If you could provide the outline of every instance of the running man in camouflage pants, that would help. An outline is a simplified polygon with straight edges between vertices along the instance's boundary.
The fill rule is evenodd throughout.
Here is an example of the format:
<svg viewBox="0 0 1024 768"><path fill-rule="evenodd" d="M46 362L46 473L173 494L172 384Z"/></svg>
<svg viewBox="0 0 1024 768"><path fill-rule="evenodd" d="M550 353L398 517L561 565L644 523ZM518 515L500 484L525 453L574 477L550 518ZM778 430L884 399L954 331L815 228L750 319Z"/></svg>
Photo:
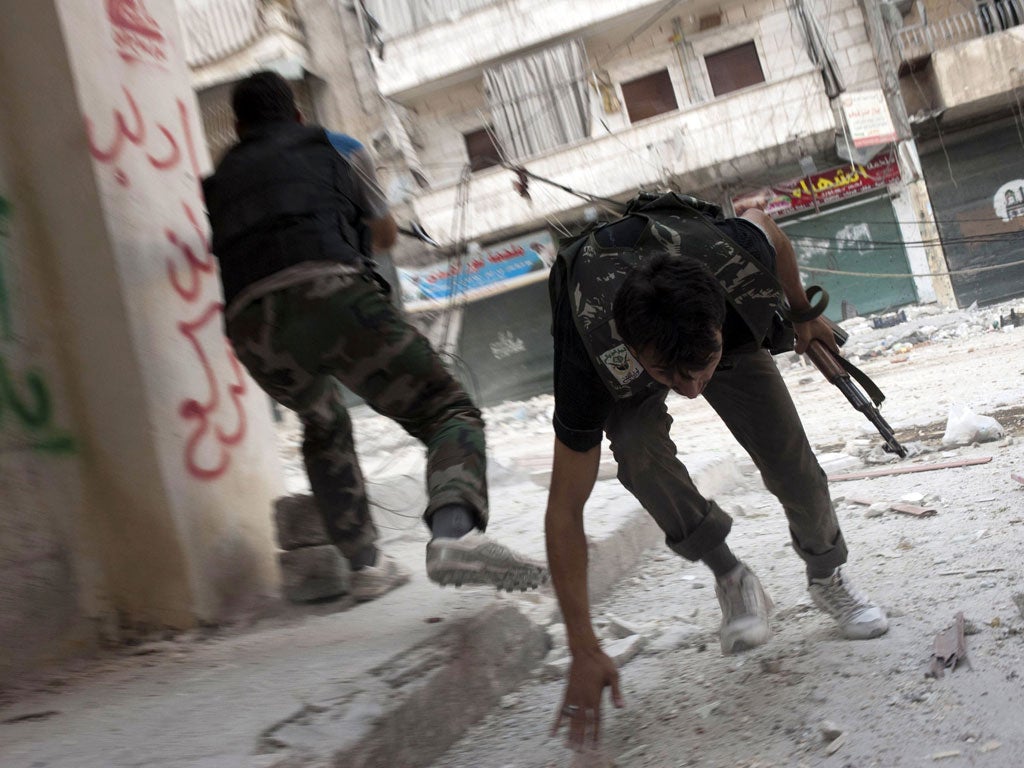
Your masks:
<svg viewBox="0 0 1024 768"><path fill-rule="evenodd" d="M259 385L277 402L297 412L304 426L303 453L311 487L328 534L353 568L352 591L356 599L372 599L409 580L408 572L376 548L378 534L371 516L341 385L355 393L376 411L391 418L427 446L428 505L423 515L434 536L427 546L427 576L441 584L490 584L507 590L537 587L546 577L546 569L482 535L488 521L485 442L481 414L426 341L399 316L363 253L392 246L397 231L368 163L348 162L337 153L337 136L300 124L288 83L269 73L257 73L236 86L233 99L241 140L204 184L227 303L225 328L238 357Z"/></svg>

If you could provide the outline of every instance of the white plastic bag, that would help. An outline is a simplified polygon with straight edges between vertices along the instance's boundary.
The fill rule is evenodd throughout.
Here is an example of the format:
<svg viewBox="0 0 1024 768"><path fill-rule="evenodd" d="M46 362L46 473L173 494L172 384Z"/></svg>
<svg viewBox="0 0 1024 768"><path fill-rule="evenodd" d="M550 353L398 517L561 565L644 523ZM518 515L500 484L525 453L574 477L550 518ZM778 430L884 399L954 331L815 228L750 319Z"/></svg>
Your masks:
<svg viewBox="0 0 1024 768"><path fill-rule="evenodd" d="M966 445L977 442L989 442L999 439L1004 436L1004 431L1000 424L992 417L976 414L968 406L958 403L953 403L950 408L946 429L942 439L942 445Z"/></svg>

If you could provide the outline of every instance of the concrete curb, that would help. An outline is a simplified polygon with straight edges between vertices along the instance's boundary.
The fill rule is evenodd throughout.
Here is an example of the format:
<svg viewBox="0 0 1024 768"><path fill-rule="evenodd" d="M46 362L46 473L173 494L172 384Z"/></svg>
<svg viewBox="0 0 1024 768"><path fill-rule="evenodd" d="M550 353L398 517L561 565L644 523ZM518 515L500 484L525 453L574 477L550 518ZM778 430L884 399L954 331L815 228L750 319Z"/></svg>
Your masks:
<svg viewBox="0 0 1024 768"><path fill-rule="evenodd" d="M293 716L266 729L257 752L279 758L268 762L259 761L268 768L329 767L362 768L418 768L431 765L506 693L526 677L551 646L546 632L512 605L499 603L447 628L443 633L402 653L369 671L369 680L359 692L328 702L306 706Z"/></svg>
<svg viewBox="0 0 1024 768"><path fill-rule="evenodd" d="M396 656L371 671L361 692L335 700L306 706L295 715L268 728L260 740L261 765L270 768L350 767L428 768L503 696L531 675L550 648L550 640L542 624L552 622L558 614L549 588L538 601L511 596L446 629L443 633ZM593 602L602 598L631 570L644 551L661 541L662 533L644 509L635 506L622 515L620 524L608 535L590 542L589 592ZM712 496L746 483L737 465L730 456L715 454L686 458L693 480L705 495Z"/></svg>

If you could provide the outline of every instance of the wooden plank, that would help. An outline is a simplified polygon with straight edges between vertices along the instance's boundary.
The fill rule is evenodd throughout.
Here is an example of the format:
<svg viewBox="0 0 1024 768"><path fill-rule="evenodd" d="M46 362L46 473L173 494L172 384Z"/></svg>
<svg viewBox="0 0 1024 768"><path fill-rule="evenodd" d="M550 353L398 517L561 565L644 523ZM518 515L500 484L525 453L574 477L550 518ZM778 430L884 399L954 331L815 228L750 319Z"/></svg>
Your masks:
<svg viewBox="0 0 1024 768"><path fill-rule="evenodd" d="M892 503L889 508L893 511L917 517L929 517L937 514L937 509L929 507L925 507L911 504L901 503Z"/></svg>
<svg viewBox="0 0 1024 768"><path fill-rule="evenodd" d="M905 474L976 465L988 463L993 460L990 456L944 462L901 466L860 472L827 476L830 482L846 481Z"/></svg>

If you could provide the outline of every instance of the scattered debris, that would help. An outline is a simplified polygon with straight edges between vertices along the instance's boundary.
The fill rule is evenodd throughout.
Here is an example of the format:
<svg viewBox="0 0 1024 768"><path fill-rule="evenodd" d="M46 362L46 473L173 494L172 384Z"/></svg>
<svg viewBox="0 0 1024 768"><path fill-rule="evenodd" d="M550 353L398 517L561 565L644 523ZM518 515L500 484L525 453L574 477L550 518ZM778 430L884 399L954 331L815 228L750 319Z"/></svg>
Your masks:
<svg viewBox="0 0 1024 768"><path fill-rule="evenodd" d="M843 735L843 729L831 721L823 721L819 727L820 732L825 740L831 742Z"/></svg>
<svg viewBox="0 0 1024 768"><path fill-rule="evenodd" d="M701 719L707 719L717 710L720 705L721 701L714 701L698 707L694 710Z"/></svg>
<svg viewBox="0 0 1024 768"><path fill-rule="evenodd" d="M892 511L916 517L929 517L937 514L937 510L933 507L927 507L904 503L896 503L888 506Z"/></svg>
<svg viewBox="0 0 1024 768"><path fill-rule="evenodd" d="M958 403L953 403L950 408L946 429L941 441L944 446L989 442L1002 438L1005 434L1001 425L994 418L974 413L968 406Z"/></svg>
<svg viewBox="0 0 1024 768"><path fill-rule="evenodd" d="M963 612L958 612L955 617L955 623L952 627L938 634L935 639L932 661L926 676L938 679L943 677L945 669L955 670L959 663L966 662L965 623Z"/></svg>
<svg viewBox="0 0 1024 768"><path fill-rule="evenodd" d="M1024 593L1015 593L1012 598L1022 618L1024 618Z"/></svg>
<svg viewBox="0 0 1024 768"><path fill-rule="evenodd" d="M1010 476L1013 480L1019 483L1024 484L1024 472L1019 472L1013 471Z"/></svg>
<svg viewBox="0 0 1024 768"><path fill-rule="evenodd" d="M895 467L888 469L879 469L841 475L833 475L828 477L829 482L833 482L864 479L894 475L916 473L950 468L954 468L984 464L991 462L993 457L988 456L942 462Z"/></svg>
<svg viewBox="0 0 1024 768"><path fill-rule="evenodd" d="M845 734L841 734L826 746L825 751L827 755L831 755L835 753L845 744L846 740Z"/></svg>
<svg viewBox="0 0 1024 768"><path fill-rule="evenodd" d="M609 643L605 646L604 651L616 664L618 667L622 667L636 656L643 648L646 642L646 638L639 634L635 634L619 640Z"/></svg>
<svg viewBox="0 0 1024 768"><path fill-rule="evenodd" d="M619 755L616 761L618 763L644 754L648 748L648 744L641 744Z"/></svg>
<svg viewBox="0 0 1024 768"><path fill-rule="evenodd" d="M980 748L980 752L985 753L991 752L997 750L1002 746L1001 742L996 741L992 740L984 743Z"/></svg>
<svg viewBox="0 0 1024 768"><path fill-rule="evenodd" d="M671 626L649 645L648 650L653 653L670 652L694 644L702 635L701 627L691 624L683 623Z"/></svg>
<svg viewBox="0 0 1024 768"><path fill-rule="evenodd" d="M1000 315L999 322L999 328L1012 327L1019 327L1020 325L1024 325L1024 313L1017 313L1014 308L1011 308L1008 316L1004 316Z"/></svg>
<svg viewBox="0 0 1024 768"><path fill-rule="evenodd" d="M38 721L48 719L61 713L55 710L47 710L43 711L33 712L11 717L0 721L3 724L14 724L23 722Z"/></svg>
<svg viewBox="0 0 1024 768"><path fill-rule="evenodd" d="M957 570L953 570L940 572L936 575L943 576L952 576L963 575L967 578L976 578L981 575L985 574L1001 572L1006 569L999 567L994 567L992 568L977 569L973 571Z"/></svg>
<svg viewBox="0 0 1024 768"><path fill-rule="evenodd" d="M635 624L631 623L613 615L609 614L607 617L608 623L606 630L607 635L616 639L623 639L633 635L638 635L642 634L642 628Z"/></svg>
<svg viewBox="0 0 1024 768"><path fill-rule="evenodd" d="M963 753L959 750L947 750L947 751L935 753L931 755L931 760L936 761L950 758L959 756Z"/></svg>
<svg viewBox="0 0 1024 768"><path fill-rule="evenodd" d="M883 315L872 317L871 321L873 329L879 329L892 327L907 321L907 316L904 310Z"/></svg>

